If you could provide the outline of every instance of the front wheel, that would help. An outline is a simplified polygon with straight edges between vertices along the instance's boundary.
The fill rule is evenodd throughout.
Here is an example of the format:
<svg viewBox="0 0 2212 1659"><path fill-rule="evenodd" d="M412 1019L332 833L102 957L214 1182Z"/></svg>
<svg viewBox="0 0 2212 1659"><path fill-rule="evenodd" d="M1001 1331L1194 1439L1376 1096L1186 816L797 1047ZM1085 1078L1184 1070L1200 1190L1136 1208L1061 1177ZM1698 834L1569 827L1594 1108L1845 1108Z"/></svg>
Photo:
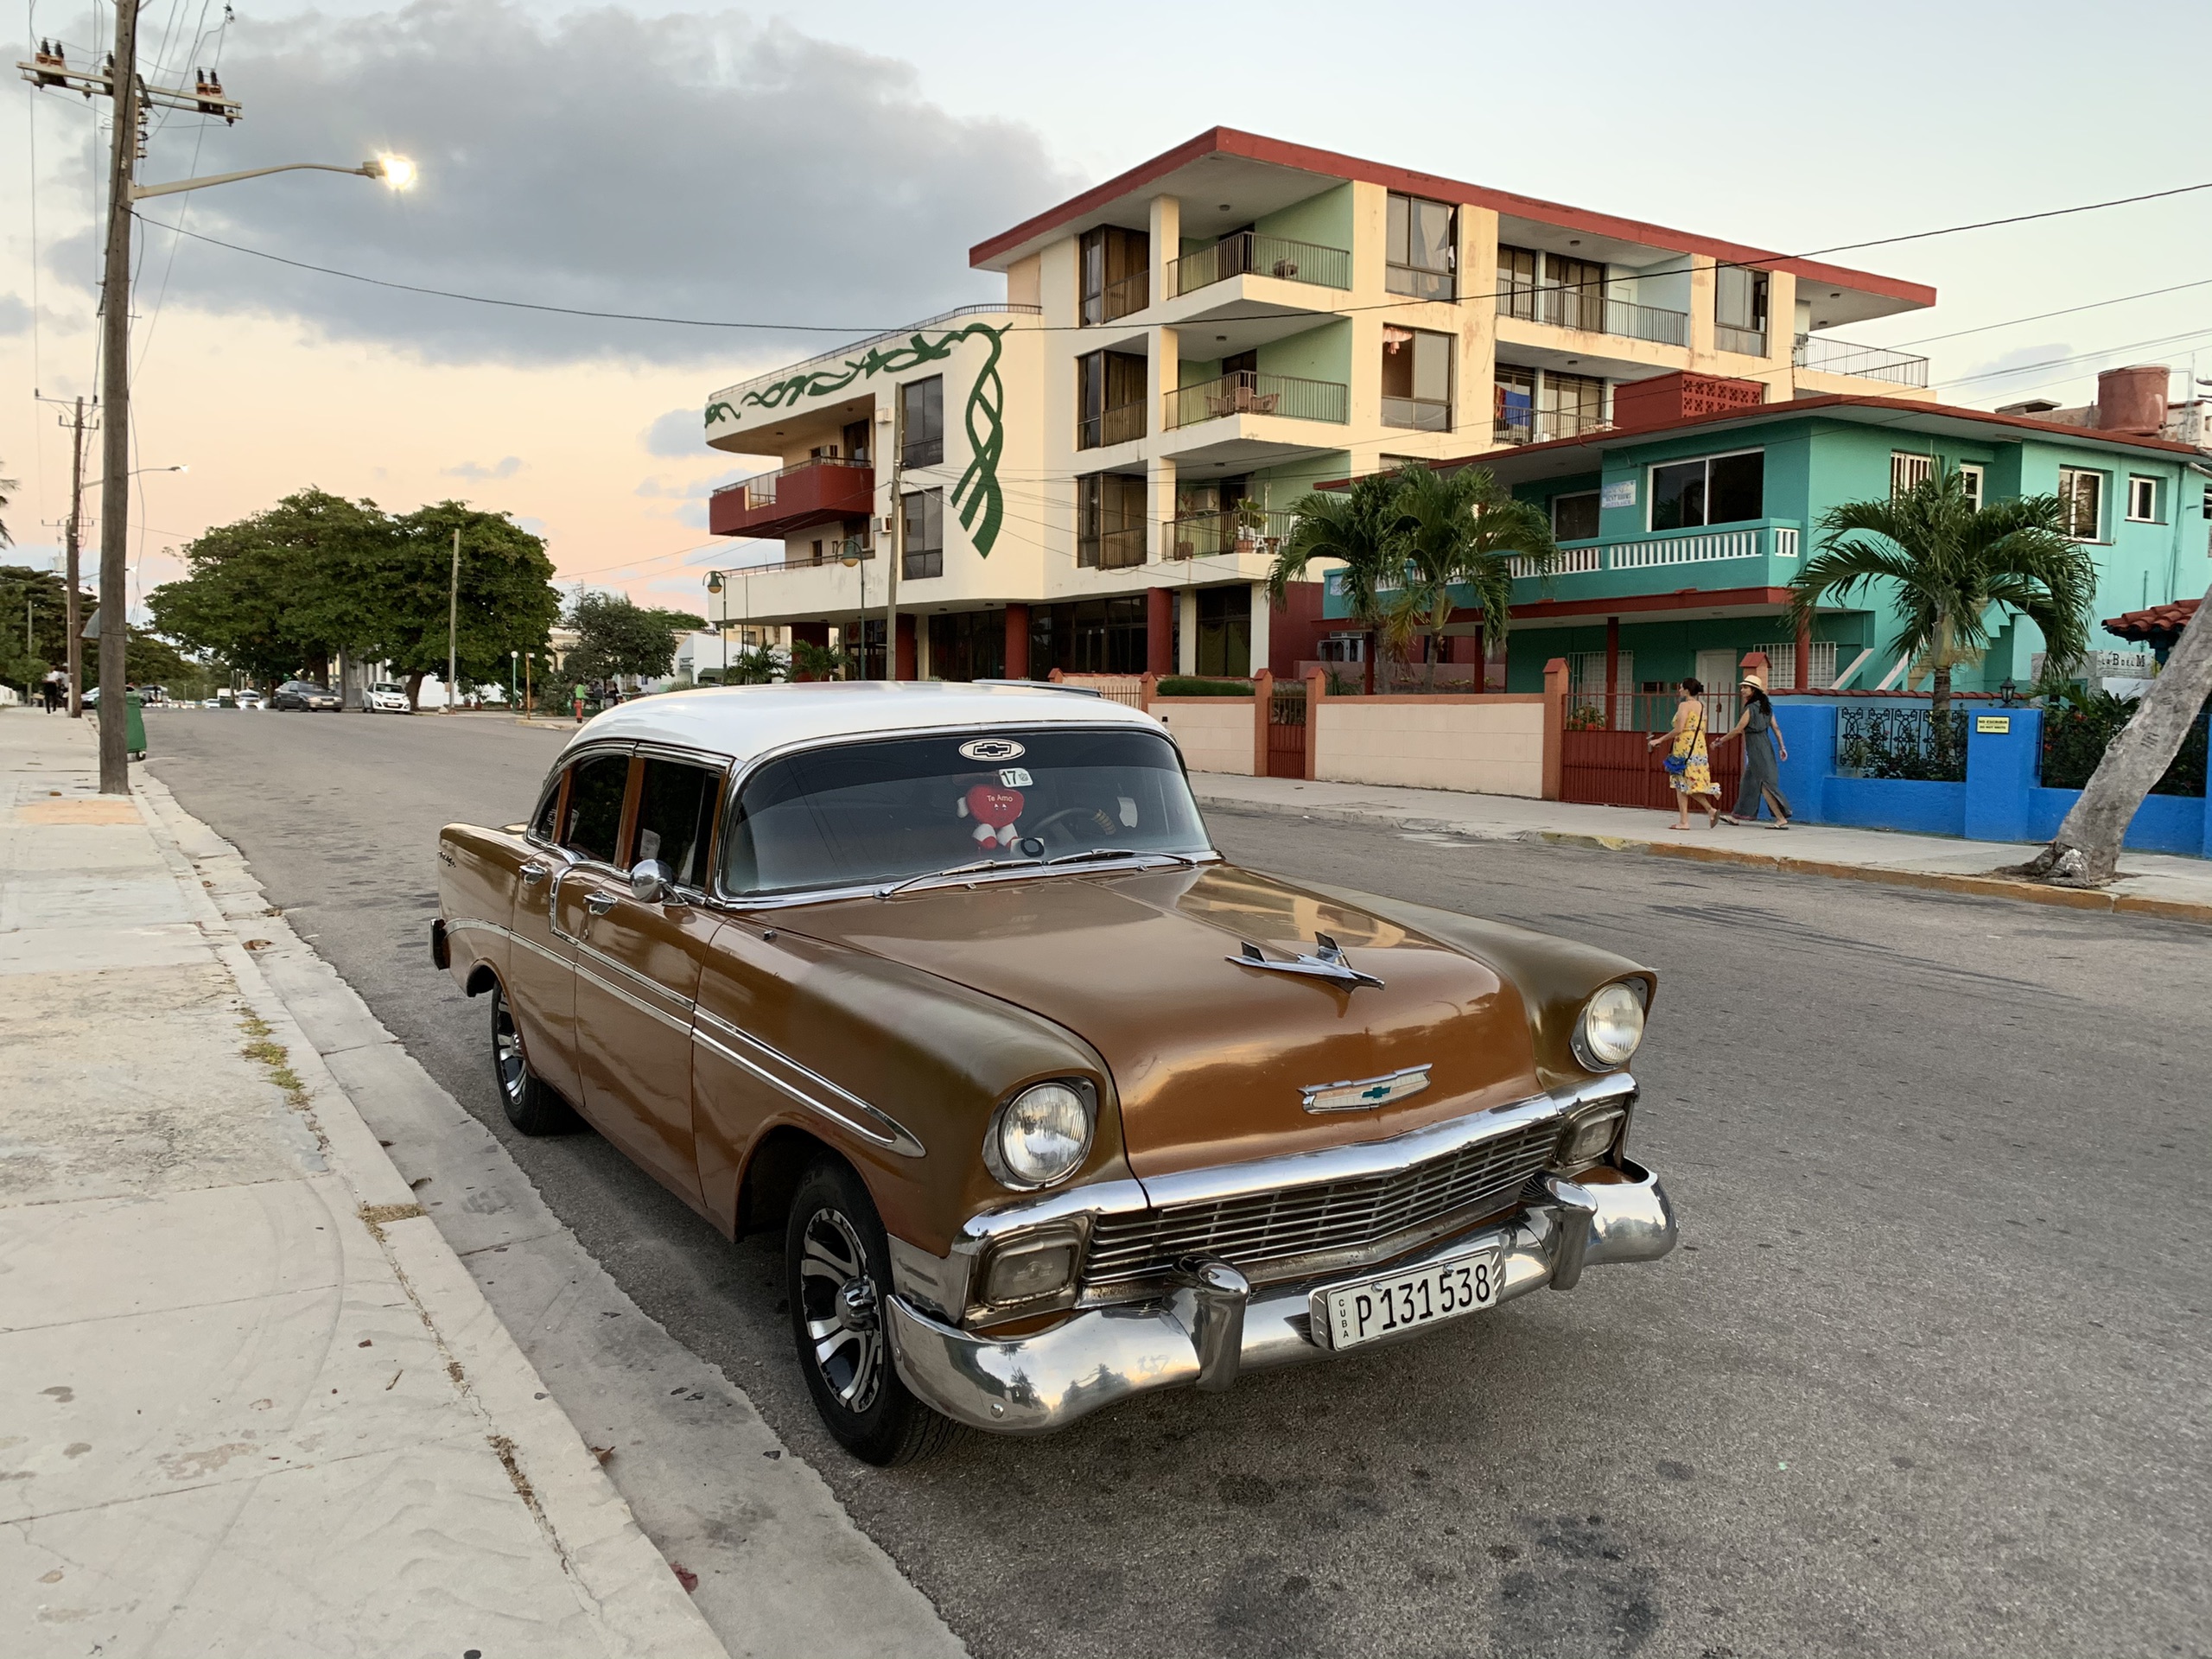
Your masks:
<svg viewBox="0 0 2212 1659"><path fill-rule="evenodd" d="M808 1172L793 1198L786 1230L786 1290L798 1361L819 1413L832 1435L857 1458L882 1467L922 1460L940 1450L955 1436L957 1425L925 1406L901 1382L893 1363L882 1305L892 1287L887 1236L865 1186L853 1169L841 1162L824 1160Z"/></svg>
<svg viewBox="0 0 2212 1659"><path fill-rule="evenodd" d="M492 1046L496 1082L508 1121L523 1135L535 1136L571 1132L580 1126L578 1118L566 1102L532 1072L503 986L495 983L492 991Z"/></svg>

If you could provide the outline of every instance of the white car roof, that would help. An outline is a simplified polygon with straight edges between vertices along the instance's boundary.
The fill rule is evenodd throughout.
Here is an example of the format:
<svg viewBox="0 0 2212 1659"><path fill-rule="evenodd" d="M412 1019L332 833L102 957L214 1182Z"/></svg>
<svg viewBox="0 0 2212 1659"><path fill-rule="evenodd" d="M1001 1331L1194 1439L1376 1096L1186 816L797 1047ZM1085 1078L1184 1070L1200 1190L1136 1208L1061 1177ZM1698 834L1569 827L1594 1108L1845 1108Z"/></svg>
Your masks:
<svg viewBox="0 0 2212 1659"><path fill-rule="evenodd" d="M610 740L662 743L730 756L741 763L769 751L809 741L944 729L1065 724L1136 728L1165 733L1165 726L1144 712L1104 697L1046 685L928 682L893 683L865 681L713 687L655 695L617 705L584 724L567 747Z"/></svg>

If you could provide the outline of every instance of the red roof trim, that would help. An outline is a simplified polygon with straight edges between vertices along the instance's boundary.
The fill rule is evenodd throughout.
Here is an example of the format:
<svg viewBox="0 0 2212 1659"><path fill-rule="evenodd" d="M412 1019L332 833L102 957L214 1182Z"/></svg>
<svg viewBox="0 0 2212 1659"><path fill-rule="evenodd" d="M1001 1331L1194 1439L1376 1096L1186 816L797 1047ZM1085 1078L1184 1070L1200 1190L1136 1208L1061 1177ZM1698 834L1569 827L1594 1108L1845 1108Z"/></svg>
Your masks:
<svg viewBox="0 0 2212 1659"><path fill-rule="evenodd" d="M1813 260L1805 260L1641 221L1595 212L1218 126L970 249L971 266L981 266L1008 250L1157 181L1205 155L1221 154L1497 210L1599 235L1770 269L1927 307L1935 304L1937 292L1929 286Z"/></svg>

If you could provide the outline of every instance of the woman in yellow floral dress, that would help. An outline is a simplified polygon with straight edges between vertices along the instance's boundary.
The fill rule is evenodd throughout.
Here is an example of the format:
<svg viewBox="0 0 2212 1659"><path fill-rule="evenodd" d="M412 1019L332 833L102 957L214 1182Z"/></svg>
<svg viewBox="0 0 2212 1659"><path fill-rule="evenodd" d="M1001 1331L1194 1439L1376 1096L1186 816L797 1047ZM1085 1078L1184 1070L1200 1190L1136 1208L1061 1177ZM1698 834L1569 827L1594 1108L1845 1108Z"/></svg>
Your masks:
<svg viewBox="0 0 2212 1659"><path fill-rule="evenodd" d="M1711 777L1701 681L1688 677L1680 684L1680 698L1669 731L1654 735L1646 745L1649 750L1667 742L1669 782L1677 797L1677 818L1673 829L1687 830L1692 827L1689 816L1693 802L1707 813L1708 828L1716 827L1724 817L1718 804L1720 791Z"/></svg>

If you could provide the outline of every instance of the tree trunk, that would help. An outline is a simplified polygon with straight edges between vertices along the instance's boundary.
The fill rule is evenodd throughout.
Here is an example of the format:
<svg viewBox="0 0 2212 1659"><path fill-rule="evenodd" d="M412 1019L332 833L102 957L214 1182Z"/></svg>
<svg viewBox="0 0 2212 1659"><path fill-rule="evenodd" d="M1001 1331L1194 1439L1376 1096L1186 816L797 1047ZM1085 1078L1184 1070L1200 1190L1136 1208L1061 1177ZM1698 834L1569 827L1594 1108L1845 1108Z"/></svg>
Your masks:
<svg viewBox="0 0 2212 1659"><path fill-rule="evenodd" d="M408 674L405 688L411 712L419 712L419 690L425 677L423 673L417 671Z"/></svg>
<svg viewBox="0 0 2212 1659"><path fill-rule="evenodd" d="M2100 887L2114 880L2125 832L2144 798L2167 768L2212 690L2212 593L2208 593L2127 724L2115 737L2053 841L2032 861L2005 871L2063 887Z"/></svg>
<svg viewBox="0 0 2212 1659"><path fill-rule="evenodd" d="M1939 765L1947 768L1954 757L1949 715L1951 701L1951 671L1947 659L1939 658L1931 682L1930 738L1931 756Z"/></svg>

